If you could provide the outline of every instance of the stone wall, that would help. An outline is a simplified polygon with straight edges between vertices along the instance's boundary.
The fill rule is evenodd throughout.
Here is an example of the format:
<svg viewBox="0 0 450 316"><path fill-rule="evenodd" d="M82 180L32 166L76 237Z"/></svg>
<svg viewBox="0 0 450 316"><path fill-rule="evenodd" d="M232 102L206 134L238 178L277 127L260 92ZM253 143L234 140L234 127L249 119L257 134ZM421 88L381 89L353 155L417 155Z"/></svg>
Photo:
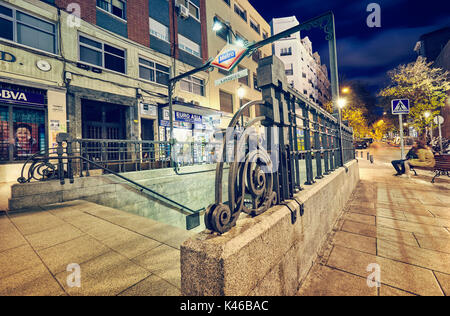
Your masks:
<svg viewBox="0 0 450 316"><path fill-rule="evenodd" d="M181 248L181 279L182 294L190 296L205 295L247 296L252 295L295 295L299 285L316 259L318 251L335 224L345 205L359 181L359 168L356 160L346 164L348 172L342 167L311 186L305 186L305 189L296 195L296 199L300 204L304 204L304 214L292 225L290 208L299 213L299 203L292 201L286 206L276 206L260 216L253 218L242 215L237 224L231 231L220 236L205 231L184 242Z"/></svg>

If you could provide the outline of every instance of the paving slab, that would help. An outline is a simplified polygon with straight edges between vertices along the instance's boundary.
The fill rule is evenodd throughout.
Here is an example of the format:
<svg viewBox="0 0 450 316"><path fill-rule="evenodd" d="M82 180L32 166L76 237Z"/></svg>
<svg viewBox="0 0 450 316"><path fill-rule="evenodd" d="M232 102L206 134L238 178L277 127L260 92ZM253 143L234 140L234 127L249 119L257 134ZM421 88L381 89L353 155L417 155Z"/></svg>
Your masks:
<svg viewBox="0 0 450 316"><path fill-rule="evenodd" d="M47 248L79 237L85 234L70 224L62 224L62 225L40 232L31 234L25 236L31 245L35 250L39 250Z"/></svg>
<svg viewBox="0 0 450 316"><path fill-rule="evenodd" d="M449 232L443 227L434 226L417 223L402 221L387 218L379 217L377 223L378 225L389 228L415 233L419 233L425 235L429 235L442 238L450 238Z"/></svg>
<svg viewBox="0 0 450 316"><path fill-rule="evenodd" d="M377 243L377 247L378 255L387 258L418 266L429 269L450 274L450 254L420 248L416 247L412 247L389 241L379 240Z"/></svg>
<svg viewBox="0 0 450 316"><path fill-rule="evenodd" d="M181 288L180 250L170 247L166 245L161 245L156 248L140 256L133 259L133 263L134 262L148 270L167 281L178 288Z"/></svg>
<svg viewBox="0 0 450 316"><path fill-rule="evenodd" d="M120 294L120 293L148 277L151 273L135 264L125 257L111 251L98 257L88 261L80 265L81 279L81 287L69 287L67 283L67 279L71 272L64 271L56 275L59 283L63 285L66 292L72 296L111 296Z"/></svg>
<svg viewBox="0 0 450 316"><path fill-rule="evenodd" d="M350 248L371 254L376 255L376 239L374 238L360 235L346 232L342 231L338 231L335 235L333 239L333 244L340 246Z"/></svg>
<svg viewBox="0 0 450 316"><path fill-rule="evenodd" d="M420 234L415 234L415 239L416 237L417 241L421 248L423 248L441 252L444 252L450 254L450 238L436 238L424 236Z"/></svg>
<svg viewBox="0 0 450 316"><path fill-rule="evenodd" d="M15 224L21 233L28 235L40 232L63 225L64 221L49 213L44 211L36 211L38 212L11 214L10 217L11 221Z"/></svg>
<svg viewBox="0 0 450 316"><path fill-rule="evenodd" d="M381 283L387 285L412 293L419 295L443 295L441 290L432 271L422 268L385 258L364 253L351 249L335 246L326 265L334 268L366 278L372 273L367 271L369 264L378 264L380 268Z"/></svg>
<svg viewBox="0 0 450 316"><path fill-rule="evenodd" d="M27 244L26 245L4 251L0 253L0 279L10 276L14 274L31 268L37 266L42 265L41 261L32 248Z"/></svg>
<svg viewBox="0 0 450 316"><path fill-rule="evenodd" d="M161 278L155 275L150 275L149 277L141 281L118 295L121 296L180 296L181 294L180 289L174 286L168 282Z"/></svg>
<svg viewBox="0 0 450 316"><path fill-rule="evenodd" d="M371 225L375 226L376 221L376 217L374 216L365 215L361 214L353 213L348 213L344 214L344 219L369 225Z"/></svg>
<svg viewBox="0 0 450 316"><path fill-rule="evenodd" d="M438 272L435 272L436 277L438 280L438 281L446 296L450 296L450 275Z"/></svg>
<svg viewBox="0 0 450 316"><path fill-rule="evenodd" d="M98 241L91 237L87 236L83 236L39 251L38 252L39 255L43 261L49 268L52 273L56 274L60 272L65 271L68 265L73 263L80 264L93 259L111 250L110 249Z"/></svg>
<svg viewBox="0 0 450 316"><path fill-rule="evenodd" d="M0 296L60 296L65 294L63 289L55 279L43 265L38 265L36 266L32 266L27 269L4 278L0 279L1 284L0 289Z"/></svg>
<svg viewBox="0 0 450 316"><path fill-rule="evenodd" d="M322 265L316 265L310 273L297 294L299 296L377 296L377 288L373 287L371 288L367 286L367 278L357 276Z"/></svg>
<svg viewBox="0 0 450 316"><path fill-rule="evenodd" d="M0 252L10 249L22 246L28 244L23 236L6 216L0 219Z"/></svg>

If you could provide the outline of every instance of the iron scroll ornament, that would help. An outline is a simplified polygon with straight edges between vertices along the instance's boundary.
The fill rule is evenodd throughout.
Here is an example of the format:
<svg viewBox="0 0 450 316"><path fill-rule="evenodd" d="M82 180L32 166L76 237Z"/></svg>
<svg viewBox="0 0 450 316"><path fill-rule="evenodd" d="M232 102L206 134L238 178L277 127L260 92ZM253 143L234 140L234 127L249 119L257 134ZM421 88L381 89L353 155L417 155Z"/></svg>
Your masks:
<svg viewBox="0 0 450 316"><path fill-rule="evenodd" d="M224 159L229 139L224 139L221 152L221 156L216 168L215 203L208 207L205 214L205 225L208 230L222 234L228 231L235 226L242 211L253 216L261 215L273 205L277 204L277 194L273 191L274 181L274 173L264 172L268 169L272 171L273 163L269 154L262 146L258 140L256 147L251 149L246 149L249 139L258 136L253 133L252 127L259 122L263 121L266 117L257 117L248 123L240 136L238 141L234 143L233 158L230 163L228 179L228 203L223 203L222 184L224 169ZM237 127L238 123L244 112L252 106L263 105L265 101L252 101L241 107L239 111L235 114L228 127L228 130L233 130Z"/></svg>
<svg viewBox="0 0 450 316"><path fill-rule="evenodd" d="M32 181L30 180L45 181L53 180L58 178L57 166L50 161L52 158L47 154L42 151L42 152L35 154L29 158L27 160L24 164L21 171L21 176L17 179L18 183L27 183ZM53 157L54 160L58 157ZM30 166L27 168L28 164ZM25 177L25 173L27 174Z"/></svg>

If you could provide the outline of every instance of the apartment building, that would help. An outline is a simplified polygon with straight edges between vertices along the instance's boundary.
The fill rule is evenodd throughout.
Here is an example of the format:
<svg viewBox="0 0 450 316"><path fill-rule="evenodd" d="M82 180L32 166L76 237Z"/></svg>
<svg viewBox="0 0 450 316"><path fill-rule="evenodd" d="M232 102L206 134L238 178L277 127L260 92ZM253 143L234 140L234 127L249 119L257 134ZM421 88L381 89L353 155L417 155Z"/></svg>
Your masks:
<svg viewBox="0 0 450 316"><path fill-rule="evenodd" d="M301 37L300 31L286 38L276 41L273 45L273 53L281 59L285 65L289 84L312 101L322 106L331 99L330 84L328 77L328 73L326 65L322 65L319 54L316 52L313 53L312 44L308 37ZM271 21L271 26L272 34L277 34L300 24L295 16L290 17L276 18Z"/></svg>
<svg viewBox="0 0 450 316"><path fill-rule="evenodd" d="M209 82L209 103L210 107L219 111L222 113L221 122L220 127L226 127L231 117L241 106L249 101L258 100L262 97L257 85L256 72L260 58L271 55L271 50L270 45L263 47L252 56L244 59L234 71L248 70L248 76L235 81L229 82L222 85L216 86L214 81L230 74L216 69L210 73ZM247 0L216 0L208 2L206 10L208 30L212 30L213 26L213 21L215 17L221 21L229 24L236 35L238 41L251 43L262 40L270 36L270 26ZM208 32L208 51L210 56L216 56L227 43L227 33L225 29L219 32ZM245 88L245 97L240 99L237 92L240 87ZM255 116L254 109L245 114L247 118Z"/></svg>
<svg viewBox="0 0 450 316"><path fill-rule="evenodd" d="M60 0L0 0L0 85L1 89L0 108L0 181L16 180L24 160L34 154L56 145L56 135L61 132L69 132L74 138L105 139L167 140L168 113L167 108L167 85L171 69L175 74L187 71L202 64L208 57L207 45L205 0L174 1L158 0L80 0L76 1ZM177 97L175 125L183 138L193 137L196 130L201 134L213 129L210 114L217 115L216 111L209 112L205 110L209 105L206 84L208 80L208 73L200 73L194 77L180 83L174 93Z"/></svg>

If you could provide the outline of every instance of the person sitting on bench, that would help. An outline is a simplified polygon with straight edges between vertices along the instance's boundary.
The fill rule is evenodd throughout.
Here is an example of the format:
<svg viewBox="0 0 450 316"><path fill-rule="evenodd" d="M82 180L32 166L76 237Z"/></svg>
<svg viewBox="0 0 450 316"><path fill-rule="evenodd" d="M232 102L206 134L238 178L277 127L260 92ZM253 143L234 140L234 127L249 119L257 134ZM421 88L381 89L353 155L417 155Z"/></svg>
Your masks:
<svg viewBox="0 0 450 316"><path fill-rule="evenodd" d="M406 156L406 159L399 160L395 160L391 162L394 168L397 172L395 175L396 176L400 176L405 173L405 162L411 159L418 159L417 152L418 143L414 141L413 146L408 152Z"/></svg>
<svg viewBox="0 0 450 316"><path fill-rule="evenodd" d="M410 171L410 167L420 167L433 168L435 165L435 160L434 155L430 148L426 145L424 141L419 141L418 143L417 152L418 158L416 159L412 159L406 162L407 172L408 176L410 176L409 171Z"/></svg>

